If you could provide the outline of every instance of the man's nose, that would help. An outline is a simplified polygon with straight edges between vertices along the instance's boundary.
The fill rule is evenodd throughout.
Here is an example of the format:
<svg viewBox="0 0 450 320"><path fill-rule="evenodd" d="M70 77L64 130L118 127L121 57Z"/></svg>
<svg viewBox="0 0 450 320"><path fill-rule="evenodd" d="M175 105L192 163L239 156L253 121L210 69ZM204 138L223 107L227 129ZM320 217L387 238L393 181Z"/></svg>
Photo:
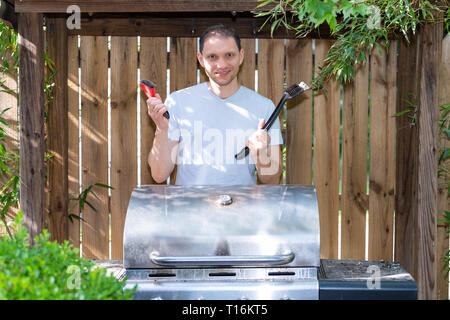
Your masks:
<svg viewBox="0 0 450 320"><path fill-rule="evenodd" d="M217 67L219 68L223 67L227 65L226 59L222 57L219 57L217 61Z"/></svg>

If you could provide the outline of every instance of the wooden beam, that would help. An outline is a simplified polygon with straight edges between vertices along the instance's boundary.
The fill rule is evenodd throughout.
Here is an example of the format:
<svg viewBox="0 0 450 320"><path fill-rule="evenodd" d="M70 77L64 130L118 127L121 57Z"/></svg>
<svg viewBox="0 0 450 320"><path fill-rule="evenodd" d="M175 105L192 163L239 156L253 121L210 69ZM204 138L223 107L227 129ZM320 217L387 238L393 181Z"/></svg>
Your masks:
<svg viewBox="0 0 450 320"><path fill-rule="evenodd" d="M43 86L44 82L43 63L43 15L38 13L26 13L20 15L18 23L19 31L19 65L20 69L19 78L20 108L20 208L24 213L24 224L32 239L43 230L44 204L44 134L43 126L44 116L44 93Z"/></svg>
<svg viewBox="0 0 450 320"><path fill-rule="evenodd" d="M417 106L415 125L411 130L405 129L406 122L399 126L398 133L399 138L397 142L398 148L397 164L399 172L397 176L396 245L396 253L397 259L413 276L418 284L418 299L437 299L437 293L437 217L437 159L438 91L439 65L441 56L442 34L442 24L425 25L418 34L414 47L400 46L399 85L399 105L401 109L407 108L410 104ZM412 131L409 137L404 134L408 131Z"/></svg>
<svg viewBox="0 0 450 320"><path fill-rule="evenodd" d="M76 1L70 0L48 0L44 1L40 0L15 0L16 12L39 12L46 13L55 12L66 13L68 7L72 5L76 5L80 8L81 12L204 12L233 11L251 11L256 9L260 2L253 0L198 0L194 1L182 0L132 0L128 1L118 0L109 0L105 1L97 0L80 0Z"/></svg>
<svg viewBox="0 0 450 320"><path fill-rule="evenodd" d="M284 28L278 28L271 36L270 23L264 24L266 20L264 17L256 18L252 13L246 12L234 14L228 13L161 13L157 14L151 13L131 13L126 15L114 13L106 13L82 14L80 21L80 29L74 29L68 30L69 35L79 35L102 36L110 35L119 36L142 36L163 37L167 36L178 37L199 37L206 28L215 24L222 23L233 28L237 31L241 38L296 38L295 32L289 32ZM330 38L330 31L328 27L322 27L307 37L322 38ZM65 17L65 15L59 14L49 14L49 16Z"/></svg>
<svg viewBox="0 0 450 320"><path fill-rule="evenodd" d="M48 212L49 225L48 227L52 240L56 240L61 243L68 238L68 140L67 79L67 36L65 19L59 18L50 18L46 20L47 30L47 54L54 63L56 73L54 77L55 86L52 91L52 99L48 105L48 126L47 143L48 153L55 155L48 160L48 175L47 179L49 195Z"/></svg>

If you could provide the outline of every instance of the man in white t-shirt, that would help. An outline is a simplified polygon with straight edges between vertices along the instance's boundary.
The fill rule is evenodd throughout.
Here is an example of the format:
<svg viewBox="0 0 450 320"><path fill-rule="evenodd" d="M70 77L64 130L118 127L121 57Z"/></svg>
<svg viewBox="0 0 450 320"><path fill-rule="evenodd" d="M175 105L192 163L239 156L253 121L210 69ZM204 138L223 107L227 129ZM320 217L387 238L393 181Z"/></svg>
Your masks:
<svg viewBox="0 0 450 320"><path fill-rule="evenodd" d="M200 50L197 54L198 60L209 78L209 81L174 92L166 100L164 104L158 94L153 98L147 99L148 113L156 125L155 139L148 160L154 180L159 183L165 181L171 174L176 163L177 167L176 185L213 185L256 184L255 168L260 182L267 184L279 184L282 170L281 149L282 140L279 120L275 121L269 132L262 130L265 120L269 118L275 107L270 100L239 84L237 76L244 57L244 51L241 47L239 37L234 30L223 25L216 25L207 29L200 38ZM237 161L234 155L246 146L250 148L250 155L243 159ZM168 110L170 115L169 121L163 115Z"/></svg>

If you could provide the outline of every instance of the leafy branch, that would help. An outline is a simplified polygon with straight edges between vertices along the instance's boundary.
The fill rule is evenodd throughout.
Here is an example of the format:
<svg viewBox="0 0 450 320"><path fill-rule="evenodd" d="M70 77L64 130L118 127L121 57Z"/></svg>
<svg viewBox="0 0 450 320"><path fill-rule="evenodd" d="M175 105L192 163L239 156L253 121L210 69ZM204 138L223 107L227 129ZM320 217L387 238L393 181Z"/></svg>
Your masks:
<svg viewBox="0 0 450 320"><path fill-rule="evenodd" d="M322 66L318 67L319 71L312 84L312 88L316 90L324 88L324 83L334 76L336 79L348 82L354 78L356 66L367 61L367 56L375 46L380 52L382 48L379 42L383 42L387 51L389 47L389 37L394 34L400 34L408 41L411 34L415 34L416 30L423 24L428 23L444 22L448 32L450 16L449 1L441 1L437 4L424 0L411 1L405 0L323 0L259 0L258 9L270 5L270 9L255 13L259 17L267 17L263 26L267 23L271 23L271 34L280 26L292 31L300 38L306 36L323 25L327 25L332 34L337 40L330 48ZM442 17L435 13L443 13Z"/></svg>
<svg viewBox="0 0 450 320"><path fill-rule="evenodd" d="M68 202L73 201L79 206L80 212L84 212L85 205L89 206L94 212L97 212L96 208L88 201L88 197L91 193L96 199L100 200L96 193L93 190L94 186L96 186L109 189L114 189L114 188L108 185L100 183L96 183L92 185L91 185L86 188L75 197L71 197ZM79 214L71 213L72 210L69 206L69 210L68 217L73 224L73 219L75 219L84 221L80 216Z"/></svg>

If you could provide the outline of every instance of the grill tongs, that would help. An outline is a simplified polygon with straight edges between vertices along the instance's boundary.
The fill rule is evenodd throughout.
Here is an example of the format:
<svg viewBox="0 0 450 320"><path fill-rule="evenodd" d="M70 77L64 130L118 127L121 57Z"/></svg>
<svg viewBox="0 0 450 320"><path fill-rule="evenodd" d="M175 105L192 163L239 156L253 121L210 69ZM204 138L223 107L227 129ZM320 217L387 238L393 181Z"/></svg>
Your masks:
<svg viewBox="0 0 450 320"><path fill-rule="evenodd" d="M277 118L283 106L286 101L295 97L301 94L310 88L306 83L300 82L299 84L295 84L286 89L280 101L274 111L270 117L266 122L262 129L268 131L271 127ZM250 150L247 146L234 156L236 160L240 160L246 157L249 154Z"/></svg>

